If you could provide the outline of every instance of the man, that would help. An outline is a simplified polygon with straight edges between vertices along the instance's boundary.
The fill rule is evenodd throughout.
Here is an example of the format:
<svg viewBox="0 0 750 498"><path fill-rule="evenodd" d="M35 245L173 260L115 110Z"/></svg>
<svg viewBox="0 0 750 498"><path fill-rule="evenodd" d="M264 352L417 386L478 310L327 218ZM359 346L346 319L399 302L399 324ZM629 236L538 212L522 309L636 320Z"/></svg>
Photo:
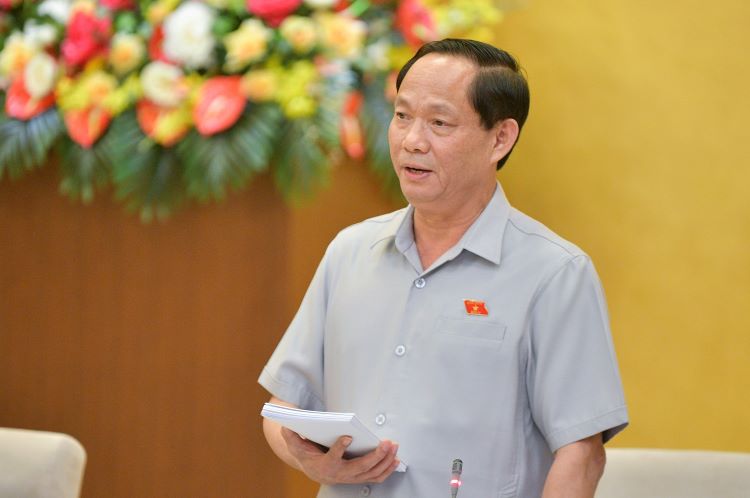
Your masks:
<svg viewBox="0 0 750 498"><path fill-rule="evenodd" d="M355 412L383 441L375 451L357 458L343 458L350 439L342 436L328 451L265 419L265 434L276 455L322 485L318 497L368 496L406 498L447 496L451 464L456 457L464 461L462 497L592 498L604 465L603 443L627 425L627 414L598 277L584 252L509 206L494 172L507 160L529 111L528 86L512 56L485 43L451 39L425 44L400 72L389 137L392 161L410 207L346 228L329 246L297 314L259 379L275 402L308 409ZM409 466L406 472L393 472L401 458Z"/></svg>

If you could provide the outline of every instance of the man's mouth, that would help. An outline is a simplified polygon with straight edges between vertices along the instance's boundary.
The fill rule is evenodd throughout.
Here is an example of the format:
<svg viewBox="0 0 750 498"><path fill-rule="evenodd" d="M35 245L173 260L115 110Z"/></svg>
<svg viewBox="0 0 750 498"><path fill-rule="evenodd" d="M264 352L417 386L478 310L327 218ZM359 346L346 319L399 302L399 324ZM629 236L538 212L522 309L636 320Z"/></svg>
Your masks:
<svg viewBox="0 0 750 498"><path fill-rule="evenodd" d="M403 169L412 174L421 174L428 173L431 171L430 170L414 167L408 166Z"/></svg>

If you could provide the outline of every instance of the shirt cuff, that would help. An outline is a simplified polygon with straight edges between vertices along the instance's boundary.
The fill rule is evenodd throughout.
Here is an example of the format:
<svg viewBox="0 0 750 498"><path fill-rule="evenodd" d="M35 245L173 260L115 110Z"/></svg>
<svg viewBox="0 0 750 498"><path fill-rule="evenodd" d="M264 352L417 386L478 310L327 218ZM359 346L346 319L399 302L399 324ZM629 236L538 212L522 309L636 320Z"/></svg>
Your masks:
<svg viewBox="0 0 750 498"><path fill-rule="evenodd" d="M556 452L561 447L597 434L602 433L604 444L627 426L629 422L626 406L622 406L614 410L569 428L562 429L555 432L546 438L552 452Z"/></svg>

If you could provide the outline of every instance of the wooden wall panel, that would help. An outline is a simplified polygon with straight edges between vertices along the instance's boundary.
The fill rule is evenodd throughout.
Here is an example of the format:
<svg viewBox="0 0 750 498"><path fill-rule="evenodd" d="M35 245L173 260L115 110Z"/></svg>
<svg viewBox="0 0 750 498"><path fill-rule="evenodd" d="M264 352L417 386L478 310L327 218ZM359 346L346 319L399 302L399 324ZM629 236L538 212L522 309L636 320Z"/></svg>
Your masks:
<svg viewBox="0 0 750 498"><path fill-rule="evenodd" d="M288 212L266 178L257 179L249 190L218 206L190 208L164 224L142 225L135 216L127 214L105 194L87 208L58 196L55 168L48 167L17 182L0 181L0 425L67 432L81 440L89 456L82 496L92 498L244 496L283 497L285 472L263 441L258 412L267 394L255 383L258 374L290 317L291 306L286 303Z"/></svg>

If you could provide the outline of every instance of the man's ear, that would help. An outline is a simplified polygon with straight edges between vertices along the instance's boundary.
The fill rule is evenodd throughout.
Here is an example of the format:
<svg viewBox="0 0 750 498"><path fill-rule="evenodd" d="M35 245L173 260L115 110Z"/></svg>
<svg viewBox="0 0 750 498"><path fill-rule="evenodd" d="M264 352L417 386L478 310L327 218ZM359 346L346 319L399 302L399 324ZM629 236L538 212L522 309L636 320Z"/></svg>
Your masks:
<svg viewBox="0 0 750 498"><path fill-rule="evenodd" d="M492 162L495 163L507 155L513 147L518 137L520 129L516 119L508 118L497 123L494 128L494 136L495 140L493 150Z"/></svg>

